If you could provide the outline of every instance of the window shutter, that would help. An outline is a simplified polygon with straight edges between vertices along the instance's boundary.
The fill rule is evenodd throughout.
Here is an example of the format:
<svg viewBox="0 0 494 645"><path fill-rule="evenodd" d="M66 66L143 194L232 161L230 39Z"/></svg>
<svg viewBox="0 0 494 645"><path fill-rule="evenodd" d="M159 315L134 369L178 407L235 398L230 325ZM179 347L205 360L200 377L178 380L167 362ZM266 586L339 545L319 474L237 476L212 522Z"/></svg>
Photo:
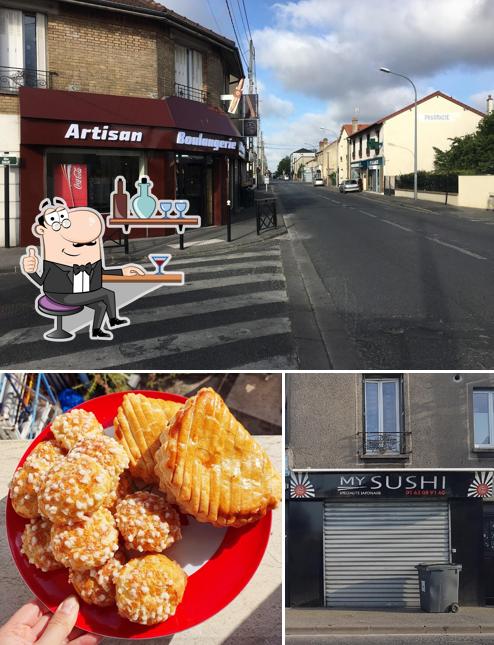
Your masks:
<svg viewBox="0 0 494 645"><path fill-rule="evenodd" d="M41 13L36 13L36 27L37 69L43 71L47 71L46 48L46 16Z"/></svg>
<svg viewBox="0 0 494 645"><path fill-rule="evenodd" d="M202 61L202 54L194 50L190 50L190 70L191 72L189 81L189 85L193 88L198 90L202 90L203 86Z"/></svg>
<svg viewBox="0 0 494 645"><path fill-rule="evenodd" d="M23 47L22 12L17 10L7 9L0 9L0 66L16 68L23 68L24 64Z"/></svg>
<svg viewBox="0 0 494 645"><path fill-rule="evenodd" d="M187 77L187 52L186 48L176 44L175 51L175 81L176 83L184 86L188 86Z"/></svg>

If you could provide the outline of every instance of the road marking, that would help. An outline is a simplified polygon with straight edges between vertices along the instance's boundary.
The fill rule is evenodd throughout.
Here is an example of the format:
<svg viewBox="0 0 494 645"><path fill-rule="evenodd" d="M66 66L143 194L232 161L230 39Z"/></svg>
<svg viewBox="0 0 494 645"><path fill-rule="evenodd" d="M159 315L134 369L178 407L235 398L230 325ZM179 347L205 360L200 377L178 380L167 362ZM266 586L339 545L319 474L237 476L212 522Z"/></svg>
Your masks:
<svg viewBox="0 0 494 645"><path fill-rule="evenodd" d="M179 255L173 255L169 264L174 266L197 263L228 260L233 259L237 259L260 258L274 256L280 256L280 252L277 248L273 250L268 250L255 252L235 253L223 255L216 254L207 256L198 256L182 257Z"/></svg>
<svg viewBox="0 0 494 645"><path fill-rule="evenodd" d="M373 218L377 219L377 215L373 214L363 210L360 210L360 212L372 218Z"/></svg>
<svg viewBox="0 0 494 645"><path fill-rule="evenodd" d="M426 239L433 242L446 247L457 251L461 253L480 260L487 260L487 258L468 250L458 246L448 243L436 238L430 237L426 237Z"/></svg>
<svg viewBox="0 0 494 645"><path fill-rule="evenodd" d="M390 220L385 219L381 219L381 221L391 225L407 232L414 232L412 229L405 227Z"/></svg>
<svg viewBox="0 0 494 645"><path fill-rule="evenodd" d="M209 328L167 336L160 336L116 345L112 343L105 347L103 343L96 349L64 354L30 362L23 361L20 365L11 365L9 369L63 369L69 366L77 366L79 370L92 370L96 367L107 368L169 356L176 354L206 349L217 346L220 340L222 346L237 342L290 333L291 329L290 320L286 317L273 317L242 322ZM267 356L265 366L274 369L278 369ZM292 370L298 366L294 360ZM230 369L236 369L233 365Z"/></svg>
<svg viewBox="0 0 494 645"><path fill-rule="evenodd" d="M271 290L230 296L214 299L207 299L181 304L171 303L127 312L132 325L142 324L151 321L161 320L166 321L174 319L197 316L198 313L203 314L230 310L244 307L257 306L264 304L286 303L288 299L286 291L282 290ZM39 328L49 324L48 320L40 319L40 325L35 327L27 327L9 331L0 338L0 346L11 345L15 343L25 343L39 341L43 330Z"/></svg>

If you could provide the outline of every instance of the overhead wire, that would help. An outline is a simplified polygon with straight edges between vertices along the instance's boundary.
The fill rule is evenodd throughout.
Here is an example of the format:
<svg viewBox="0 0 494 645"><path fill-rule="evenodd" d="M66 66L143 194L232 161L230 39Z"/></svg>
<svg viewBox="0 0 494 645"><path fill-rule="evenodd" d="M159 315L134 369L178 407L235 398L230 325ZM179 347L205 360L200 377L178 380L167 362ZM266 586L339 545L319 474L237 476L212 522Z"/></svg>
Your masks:
<svg viewBox="0 0 494 645"><path fill-rule="evenodd" d="M237 44L238 44L239 52L241 56L246 67L248 68L248 64L245 58L244 54L242 50L240 38L239 38L233 17L229 2L229 0L225 0L225 1L230 19Z"/></svg>
<svg viewBox="0 0 494 645"><path fill-rule="evenodd" d="M222 34L222 30L221 28L214 12L210 3L210 0L207 0L207 3L211 14L216 25L218 29L218 33Z"/></svg>
<svg viewBox="0 0 494 645"><path fill-rule="evenodd" d="M248 31L250 39L251 41L252 39L252 38L250 26L247 12L246 7L245 0L241 0L242 2L243 7L247 23Z"/></svg>

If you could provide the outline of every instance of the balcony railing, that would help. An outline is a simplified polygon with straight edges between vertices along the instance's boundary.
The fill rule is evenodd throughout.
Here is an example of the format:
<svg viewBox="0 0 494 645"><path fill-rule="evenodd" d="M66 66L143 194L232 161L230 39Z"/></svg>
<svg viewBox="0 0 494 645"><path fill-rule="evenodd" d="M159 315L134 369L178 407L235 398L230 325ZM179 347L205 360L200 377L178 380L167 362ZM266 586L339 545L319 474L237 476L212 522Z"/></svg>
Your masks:
<svg viewBox="0 0 494 645"><path fill-rule="evenodd" d="M43 70L19 68L0 66L0 92L5 93L17 93L20 87L25 86L35 88L42 88L46 89L51 87L52 83L52 78L57 73Z"/></svg>
<svg viewBox="0 0 494 645"><path fill-rule="evenodd" d="M405 433L401 432L389 433L391 432L379 433L372 433L366 432L364 436L364 455L393 455L405 453Z"/></svg>
<svg viewBox="0 0 494 645"><path fill-rule="evenodd" d="M175 86L175 95L179 97L195 101L202 102L207 102L208 93L206 91L188 86L176 83Z"/></svg>

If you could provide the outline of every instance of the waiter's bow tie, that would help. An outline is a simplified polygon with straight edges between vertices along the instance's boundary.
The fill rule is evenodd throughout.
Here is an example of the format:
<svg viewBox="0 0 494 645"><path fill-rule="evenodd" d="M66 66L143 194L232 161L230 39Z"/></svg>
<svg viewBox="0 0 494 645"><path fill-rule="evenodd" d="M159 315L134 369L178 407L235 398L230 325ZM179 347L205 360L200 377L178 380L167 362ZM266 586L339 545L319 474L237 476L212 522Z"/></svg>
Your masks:
<svg viewBox="0 0 494 645"><path fill-rule="evenodd" d="M85 272L88 274L90 274L92 270L92 264L89 262L84 265L79 265L77 264L73 265L73 269L74 275L77 275L81 272Z"/></svg>

